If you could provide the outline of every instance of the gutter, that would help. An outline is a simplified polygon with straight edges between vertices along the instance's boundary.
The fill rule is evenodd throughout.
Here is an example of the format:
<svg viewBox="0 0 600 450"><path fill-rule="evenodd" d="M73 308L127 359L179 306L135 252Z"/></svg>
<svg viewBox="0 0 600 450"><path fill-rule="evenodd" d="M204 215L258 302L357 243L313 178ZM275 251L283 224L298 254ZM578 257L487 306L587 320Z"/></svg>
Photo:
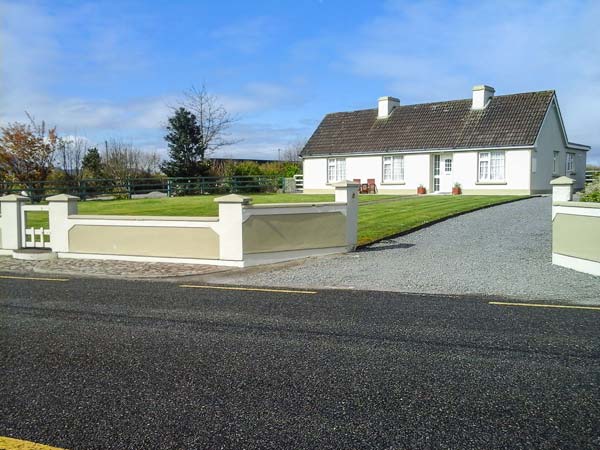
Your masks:
<svg viewBox="0 0 600 450"><path fill-rule="evenodd" d="M333 153L323 153L307 155L303 155L301 159L315 158L333 156L378 156L394 154L412 154L435 153L460 152L479 151L510 150L523 150L534 149L536 145L520 145L518 146L490 147L456 148L423 149L379 151L369 152Z"/></svg>

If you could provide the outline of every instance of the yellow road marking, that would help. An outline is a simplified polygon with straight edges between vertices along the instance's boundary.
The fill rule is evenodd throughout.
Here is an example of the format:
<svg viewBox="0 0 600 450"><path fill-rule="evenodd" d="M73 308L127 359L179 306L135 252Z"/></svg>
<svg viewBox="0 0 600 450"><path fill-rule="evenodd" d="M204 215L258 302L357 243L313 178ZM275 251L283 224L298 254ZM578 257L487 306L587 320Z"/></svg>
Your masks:
<svg viewBox="0 0 600 450"><path fill-rule="evenodd" d="M0 450L65 450L59 448L22 440L5 437L0 436Z"/></svg>
<svg viewBox="0 0 600 450"><path fill-rule="evenodd" d="M547 308L570 309L595 310L600 311L600 307L586 306L564 305L539 304L522 303L500 302L489 302L490 305L507 306L513 306L534 307Z"/></svg>
<svg viewBox="0 0 600 450"><path fill-rule="evenodd" d="M6 276L0 275L0 279L11 279L20 280L41 281L47 281L64 282L69 281L68 279L54 278L33 277L11 276Z"/></svg>
<svg viewBox="0 0 600 450"><path fill-rule="evenodd" d="M292 290L280 289L256 288L235 287L221 286L199 285L180 285L180 287L185 288L215 289L220 290L248 291L268 292L279 293L286 293L309 294L317 294L317 291Z"/></svg>

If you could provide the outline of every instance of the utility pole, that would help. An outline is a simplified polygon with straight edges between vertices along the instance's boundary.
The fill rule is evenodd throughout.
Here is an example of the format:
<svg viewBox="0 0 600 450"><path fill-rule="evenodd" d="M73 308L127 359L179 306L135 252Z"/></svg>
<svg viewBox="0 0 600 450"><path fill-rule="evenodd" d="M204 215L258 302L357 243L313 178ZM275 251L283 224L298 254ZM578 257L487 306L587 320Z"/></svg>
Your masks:
<svg viewBox="0 0 600 450"><path fill-rule="evenodd" d="M281 150L282 149L278 148L278 160L281 161Z"/></svg>

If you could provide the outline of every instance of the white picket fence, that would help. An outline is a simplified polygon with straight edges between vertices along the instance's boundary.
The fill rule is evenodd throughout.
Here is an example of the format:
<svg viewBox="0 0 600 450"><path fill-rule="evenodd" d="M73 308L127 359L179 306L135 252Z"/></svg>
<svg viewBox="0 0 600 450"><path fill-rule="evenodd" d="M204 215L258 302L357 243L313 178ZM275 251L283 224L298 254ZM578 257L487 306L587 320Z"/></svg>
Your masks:
<svg viewBox="0 0 600 450"><path fill-rule="evenodd" d="M303 192L303 175L301 174L296 174L298 175L294 175L295 184L296 192Z"/></svg>
<svg viewBox="0 0 600 450"><path fill-rule="evenodd" d="M50 248L51 233L50 230L42 227L37 228L33 227L26 227L27 222L26 219L28 211L39 212L49 212L49 205L24 205L21 210L22 241L24 248Z"/></svg>

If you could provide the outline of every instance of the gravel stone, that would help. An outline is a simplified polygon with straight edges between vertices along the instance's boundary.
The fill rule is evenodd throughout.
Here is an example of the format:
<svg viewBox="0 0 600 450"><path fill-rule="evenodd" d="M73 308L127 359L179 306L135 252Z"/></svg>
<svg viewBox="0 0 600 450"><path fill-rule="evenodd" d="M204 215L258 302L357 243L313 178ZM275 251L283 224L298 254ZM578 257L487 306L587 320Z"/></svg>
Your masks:
<svg viewBox="0 0 600 450"><path fill-rule="evenodd" d="M493 207L457 217L401 237L380 242L354 253L307 259L300 264L272 266L270 270L232 272L216 279L233 283L274 286L347 288L406 292L468 295L472 294L518 298L531 300L558 301L579 304L600 304L600 278L552 265L551 260L551 197L537 197L531 199Z"/></svg>

